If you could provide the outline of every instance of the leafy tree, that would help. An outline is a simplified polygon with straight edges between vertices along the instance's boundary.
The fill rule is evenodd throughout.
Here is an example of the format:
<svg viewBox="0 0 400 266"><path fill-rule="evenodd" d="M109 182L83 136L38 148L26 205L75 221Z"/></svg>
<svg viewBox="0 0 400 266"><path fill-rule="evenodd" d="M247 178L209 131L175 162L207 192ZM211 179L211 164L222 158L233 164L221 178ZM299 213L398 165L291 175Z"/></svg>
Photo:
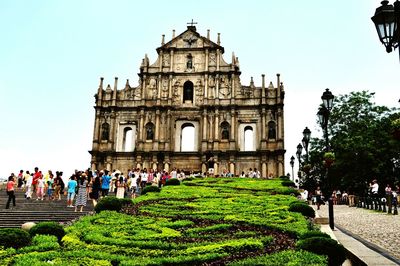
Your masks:
<svg viewBox="0 0 400 266"><path fill-rule="evenodd" d="M331 191L336 188L361 194L366 193L370 180L377 179L381 189L387 184L393 184L399 177L397 173L398 169L394 168L394 162L400 158L400 141L394 139L392 135L392 121L400 116L398 109L390 109L384 106L377 106L373 101L374 94L367 91L361 91L339 96L335 98L334 108L332 109L329 120L329 133L331 150L335 153L335 163L327 170L323 162L324 154L324 140L315 138L311 140L310 162L314 166L308 177L309 180L303 180L304 184L321 183L324 191ZM327 176L324 175L328 172Z"/></svg>

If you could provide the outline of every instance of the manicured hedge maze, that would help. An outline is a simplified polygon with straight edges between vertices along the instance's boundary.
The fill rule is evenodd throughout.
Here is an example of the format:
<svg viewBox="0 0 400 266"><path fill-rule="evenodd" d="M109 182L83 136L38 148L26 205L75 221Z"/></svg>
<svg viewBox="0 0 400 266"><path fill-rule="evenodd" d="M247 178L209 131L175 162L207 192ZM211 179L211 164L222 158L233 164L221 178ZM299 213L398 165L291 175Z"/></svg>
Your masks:
<svg viewBox="0 0 400 266"><path fill-rule="evenodd" d="M183 182L181 185L164 187L160 192L150 192L134 200L134 205L125 205L120 213L113 211L103 211L96 215L84 217L65 229L66 233L59 246L56 237L36 235L30 246L19 249L0 249L0 265L175 265L327 265L326 257L305 251L295 249L299 237L310 231L310 222L300 213L288 211L289 204L295 201L296 192L293 188L282 186L282 180L259 180L234 178L230 179L201 178Z"/></svg>

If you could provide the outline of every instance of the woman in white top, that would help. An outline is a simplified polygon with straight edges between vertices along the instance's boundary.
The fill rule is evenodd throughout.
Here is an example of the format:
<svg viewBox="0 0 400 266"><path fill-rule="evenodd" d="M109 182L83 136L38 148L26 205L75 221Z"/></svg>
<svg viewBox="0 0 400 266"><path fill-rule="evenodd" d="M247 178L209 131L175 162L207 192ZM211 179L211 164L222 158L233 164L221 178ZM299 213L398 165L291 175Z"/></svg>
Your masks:
<svg viewBox="0 0 400 266"><path fill-rule="evenodd" d="M32 195L32 188L33 174L32 174L28 177L27 175L26 182L26 191L25 196L26 194L26 199L31 199Z"/></svg>

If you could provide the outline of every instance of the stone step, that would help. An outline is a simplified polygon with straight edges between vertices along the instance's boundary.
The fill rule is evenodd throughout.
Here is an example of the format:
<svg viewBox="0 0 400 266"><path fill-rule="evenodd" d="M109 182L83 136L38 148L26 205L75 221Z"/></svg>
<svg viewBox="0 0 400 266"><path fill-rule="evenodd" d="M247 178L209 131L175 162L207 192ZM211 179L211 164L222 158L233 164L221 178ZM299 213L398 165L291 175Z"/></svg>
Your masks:
<svg viewBox="0 0 400 266"><path fill-rule="evenodd" d="M27 222L34 222L36 223L46 221L52 221L62 223L66 223L77 219L82 216L90 214L93 210L93 206L92 201L88 198L87 205L83 208L83 212L74 212L75 208L71 208L67 207L67 203L66 196L63 195L61 200L49 200L45 198L44 200L36 200L36 196L32 199L27 200L23 191L15 191L16 201L16 207L13 207L11 202L10 209L5 209L6 204L8 197L4 191L0 191L0 228L5 228L9 227L16 228L21 227L21 225Z"/></svg>

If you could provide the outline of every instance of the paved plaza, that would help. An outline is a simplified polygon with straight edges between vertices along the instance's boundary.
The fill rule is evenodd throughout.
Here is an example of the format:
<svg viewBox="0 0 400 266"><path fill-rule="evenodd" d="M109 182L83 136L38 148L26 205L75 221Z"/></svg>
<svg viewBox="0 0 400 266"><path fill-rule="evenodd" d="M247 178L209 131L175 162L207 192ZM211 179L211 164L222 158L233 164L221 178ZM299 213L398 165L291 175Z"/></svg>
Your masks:
<svg viewBox="0 0 400 266"><path fill-rule="evenodd" d="M355 236L363 239L377 246L385 251L386 253L400 261L400 215L390 215L386 213L360 208L350 207L346 205L334 205L334 221L336 225L348 231ZM324 204L318 212L321 217L328 217L328 206Z"/></svg>

